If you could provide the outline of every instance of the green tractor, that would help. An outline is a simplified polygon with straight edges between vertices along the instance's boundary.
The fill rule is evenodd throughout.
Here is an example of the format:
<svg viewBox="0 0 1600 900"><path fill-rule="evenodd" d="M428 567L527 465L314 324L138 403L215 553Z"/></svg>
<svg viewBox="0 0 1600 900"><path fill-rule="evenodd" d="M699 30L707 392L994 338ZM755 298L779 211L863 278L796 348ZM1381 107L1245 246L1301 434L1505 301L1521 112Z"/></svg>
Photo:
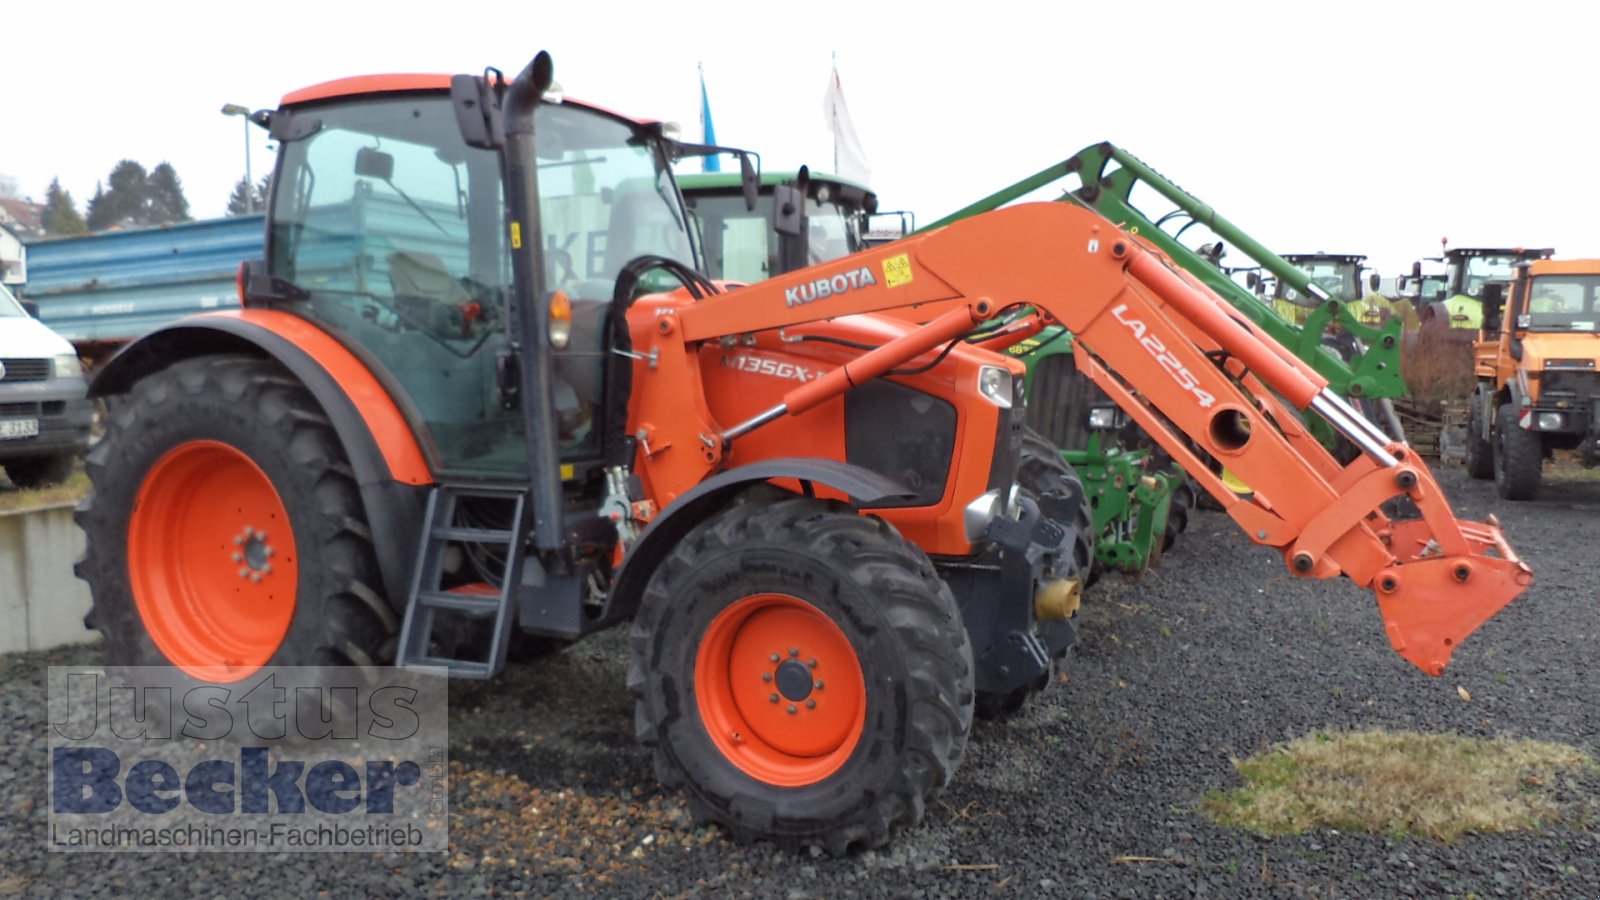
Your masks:
<svg viewBox="0 0 1600 900"><path fill-rule="evenodd" d="M1484 286L1492 282L1509 285L1513 281L1517 266L1522 263L1551 258L1555 251L1551 248L1529 249L1519 248L1454 248L1443 251L1446 265L1444 306L1442 310L1451 328L1471 332L1479 331L1483 322L1483 304Z"/></svg>
<svg viewBox="0 0 1600 900"><path fill-rule="evenodd" d="M1411 304L1420 317L1427 310L1436 308L1434 304L1442 304L1447 298L1448 276L1443 270L1444 257L1427 257L1414 262L1409 274L1400 276L1397 282L1397 292L1400 298Z"/></svg>
<svg viewBox="0 0 1600 900"><path fill-rule="evenodd" d="M1035 444L1035 460L1052 443L1077 476L1091 511L1095 568L1135 575L1147 569L1185 526L1196 495L1177 465L1157 463L1148 449L1124 449L1124 440L1134 430L1114 404L1078 372L1072 360L1072 335L1057 327L1005 349L1027 365L1028 426L1044 439ZM696 221L708 271L713 278L749 282L845 255L915 232L914 218L907 211L879 212L876 194L857 182L802 167L799 171L762 173L757 203L748 204L737 176L718 173L682 173L676 178ZM1032 474L1039 479L1058 477L1061 471L1041 462Z"/></svg>
<svg viewBox="0 0 1600 900"><path fill-rule="evenodd" d="M1323 288L1329 296L1354 308L1356 316L1366 324L1378 327L1388 316L1387 303L1377 296L1379 275L1365 265L1366 256L1357 254L1332 254L1319 251L1315 253L1283 254L1283 259L1305 272L1312 282ZM1281 315L1302 326L1313 309L1322 304L1315 296L1302 294L1283 281L1274 280L1273 306Z"/></svg>

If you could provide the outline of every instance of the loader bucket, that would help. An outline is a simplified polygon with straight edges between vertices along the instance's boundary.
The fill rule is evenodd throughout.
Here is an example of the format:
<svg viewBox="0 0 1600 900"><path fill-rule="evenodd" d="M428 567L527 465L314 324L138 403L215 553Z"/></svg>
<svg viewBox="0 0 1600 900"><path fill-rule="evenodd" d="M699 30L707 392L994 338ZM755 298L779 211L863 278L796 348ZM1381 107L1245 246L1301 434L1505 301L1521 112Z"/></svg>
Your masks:
<svg viewBox="0 0 1600 900"><path fill-rule="evenodd" d="M1390 542L1398 563L1380 571L1372 583L1390 642L1400 655L1429 675L1441 675L1459 643L1516 597L1531 583L1533 572L1509 547L1493 517L1486 523L1462 522L1458 524L1471 552L1451 556L1441 555L1427 523L1421 519L1393 522Z"/></svg>

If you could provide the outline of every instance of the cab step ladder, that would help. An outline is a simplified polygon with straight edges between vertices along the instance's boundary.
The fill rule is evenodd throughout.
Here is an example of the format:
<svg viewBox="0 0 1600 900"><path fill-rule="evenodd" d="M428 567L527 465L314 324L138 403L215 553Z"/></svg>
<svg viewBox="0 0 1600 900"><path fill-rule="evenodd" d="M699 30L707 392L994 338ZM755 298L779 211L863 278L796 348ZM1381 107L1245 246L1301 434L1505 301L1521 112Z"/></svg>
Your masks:
<svg viewBox="0 0 1600 900"><path fill-rule="evenodd" d="M439 485L431 491L426 507L424 532L403 619L396 662L400 667L443 667L451 677L482 680L495 676L504 666L514 622L516 600L528 530L525 488ZM487 580L475 590L460 587L448 590L442 588L446 550L452 543L482 545L504 556L503 571L482 573L498 579L498 586ZM463 501L510 501L511 519L507 527L480 527L457 523ZM445 611L447 620L485 619L491 623L487 642L474 638L479 629L452 629L456 634L437 635L436 614ZM448 647L440 638L451 639Z"/></svg>

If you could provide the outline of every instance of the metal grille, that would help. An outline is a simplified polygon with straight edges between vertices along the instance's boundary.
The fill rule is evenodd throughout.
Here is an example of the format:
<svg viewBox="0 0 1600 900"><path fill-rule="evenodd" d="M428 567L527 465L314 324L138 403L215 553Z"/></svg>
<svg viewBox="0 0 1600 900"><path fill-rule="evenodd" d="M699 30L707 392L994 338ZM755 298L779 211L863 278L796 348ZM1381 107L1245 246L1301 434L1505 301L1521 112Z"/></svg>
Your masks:
<svg viewBox="0 0 1600 900"><path fill-rule="evenodd" d="M0 360L0 364L4 369L4 374L0 376L0 383L45 381L50 377L53 362L49 359L5 358Z"/></svg>
<svg viewBox="0 0 1600 900"><path fill-rule="evenodd" d="M1559 370L1547 370L1541 374L1541 397L1547 397L1553 394L1567 394L1579 400L1593 398L1600 398L1600 372Z"/></svg>
<svg viewBox="0 0 1600 900"><path fill-rule="evenodd" d="M36 416L41 412L39 403L23 402L21 403L0 403L0 416Z"/></svg>

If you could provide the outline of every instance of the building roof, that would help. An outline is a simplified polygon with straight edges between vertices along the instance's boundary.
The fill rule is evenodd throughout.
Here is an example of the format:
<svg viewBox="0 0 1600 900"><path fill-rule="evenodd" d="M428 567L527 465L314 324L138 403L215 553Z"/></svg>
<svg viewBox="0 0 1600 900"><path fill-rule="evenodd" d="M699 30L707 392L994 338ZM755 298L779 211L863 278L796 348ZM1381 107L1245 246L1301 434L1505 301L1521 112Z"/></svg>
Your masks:
<svg viewBox="0 0 1600 900"><path fill-rule="evenodd" d="M8 230L19 236L28 233L40 231L42 217L44 210L43 206L21 198L0 198L0 224L11 226Z"/></svg>

